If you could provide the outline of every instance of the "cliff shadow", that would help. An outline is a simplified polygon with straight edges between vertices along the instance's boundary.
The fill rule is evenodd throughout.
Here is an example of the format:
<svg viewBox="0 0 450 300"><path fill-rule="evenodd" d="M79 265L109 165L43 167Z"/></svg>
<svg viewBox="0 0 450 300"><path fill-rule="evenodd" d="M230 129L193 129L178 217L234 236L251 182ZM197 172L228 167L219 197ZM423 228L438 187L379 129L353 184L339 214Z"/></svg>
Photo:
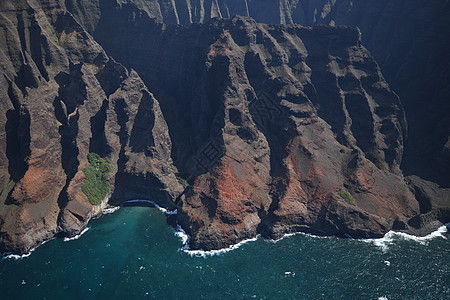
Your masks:
<svg viewBox="0 0 450 300"><path fill-rule="evenodd" d="M64 208L68 201L67 194L67 189L70 182L74 177L78 170L79 163L78 158L79 151L76 142L76 137L78 133L78 123L79 115L76 108L77 106L76 99L68 99L71 87L70 87L69 83L73 81L69 74L61 72L55 78L60 87L58 95L53 102L55 117L60 124L59 129L61 149L61 164L64 171L67 176L65 185L58 198L58 204L61 209Z"/></svg>

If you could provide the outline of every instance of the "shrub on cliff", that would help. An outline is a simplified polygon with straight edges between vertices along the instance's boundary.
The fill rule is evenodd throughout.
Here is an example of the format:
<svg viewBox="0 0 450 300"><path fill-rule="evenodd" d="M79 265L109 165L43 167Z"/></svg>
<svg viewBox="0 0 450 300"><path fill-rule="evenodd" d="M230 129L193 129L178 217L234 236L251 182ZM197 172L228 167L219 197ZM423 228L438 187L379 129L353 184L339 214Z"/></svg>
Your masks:
<svg viewBox="0 0 450 300"><path fill-rule="evenodd" d="M187 173L183 173L179 171L177 167L174 165L171 166L171 167L174 172L176 177L178 181L183 187L185 189L190 185L189 181L189 177Z"/></svg>
<svg viewBox="0 0 450 300"><path fill-rule="evenodd" d="M113 166L106 161L97 154L95 153L89 153L88 156L89 166L83 169L86 179L82 187L82 190L89 200L91 204L96 205L100 204L106 196L110 189L110 185L108 181L109 174Z"/></svg>
<svg viewBox="0 0 450 300"><path fill-rule="evenodd" d="M338 194L339 196L348 203L352 205L356 205L356 201L355 200L352 196L347 190L343 189L338 192Z"/></svg>

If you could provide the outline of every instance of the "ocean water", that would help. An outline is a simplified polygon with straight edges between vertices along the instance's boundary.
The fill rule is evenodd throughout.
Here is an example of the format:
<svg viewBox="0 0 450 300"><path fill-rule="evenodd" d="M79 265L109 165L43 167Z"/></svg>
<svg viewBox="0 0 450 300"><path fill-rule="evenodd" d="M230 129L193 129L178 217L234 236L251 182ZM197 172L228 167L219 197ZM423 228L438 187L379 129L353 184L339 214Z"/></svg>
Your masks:
<svg viewBox="0 0 450 300"><path fill-rule="evenodd" d="M46 243L27 256L19 259L10 256L0 259L0 299L164 299L450 299L450 241L445 227L426 239L412 239L408 236L391 233L382 240L367 241L335 238L321 238L304 235L291 236L275 242L260 238L243 244L233 250L209 254L183 251L182 239L172 226L168 225L166 216L159 209L148 207L124 207L115 212L93 220L84 234L78 238L69 240L57 239Z"/></svg>

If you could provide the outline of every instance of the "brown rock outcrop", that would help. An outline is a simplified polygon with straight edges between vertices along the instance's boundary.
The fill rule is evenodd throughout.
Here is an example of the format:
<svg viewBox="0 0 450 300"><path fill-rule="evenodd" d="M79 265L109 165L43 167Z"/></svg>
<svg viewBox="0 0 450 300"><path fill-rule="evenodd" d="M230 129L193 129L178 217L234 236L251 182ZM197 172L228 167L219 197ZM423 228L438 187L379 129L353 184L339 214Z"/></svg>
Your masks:
<svg viewBox="0 0 450 300"><path fill-rule="evenodd" d="M36 245L57 235L74 235L80 232L100 208L90 204L86 196L81 190L85 177L82 170L87 164L87 153L96 151L116 166L110 180L113 184L115 177L126 176L138 179L143 177L153 182L152 193L148 193L148 183L135 186L137 192L141 191L149 197L163 198L166 205L181 188L171 169L170 149L171 145L166 125L158 104L135 72L130 72L107 56L103 50L83 28L55 1L24 1L3 1L0 9L2 34L0 53L1 74L0 84L2 88L0 92L2 112L0 122L4 131L0 138L1 185L0 214L0 251L26 252ZM135 130L136 146L129 149L126 138ZM120 201L136 197L125 193L119 187L114 191L120 193ZM123 124L118 120L124 115L129 119ZM145 125L146 132L138 132Z"/></svg>

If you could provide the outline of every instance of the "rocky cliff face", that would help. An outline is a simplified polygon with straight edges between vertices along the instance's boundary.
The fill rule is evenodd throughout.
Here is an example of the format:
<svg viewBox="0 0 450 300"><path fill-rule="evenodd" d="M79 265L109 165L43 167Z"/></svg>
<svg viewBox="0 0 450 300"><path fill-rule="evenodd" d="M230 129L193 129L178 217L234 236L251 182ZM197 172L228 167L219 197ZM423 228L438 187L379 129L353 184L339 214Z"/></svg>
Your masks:
<svg viewBox="0 0 450 300"><path fill-rule="evenodd" d="M365 1L338 0L308 1L287 0L279 1L233 0L177 1L156 1L117 3L108 1L82 0L86 3L92 3L102 8L102 15L87 25L102 45L109 45L113 49L120 48L119 44L124 42L115 40L117 35L107 35L111 27L130 43L138 31L151 31L150 18L154 18L155 22L173 23L186 25L196 22L204 22L213 17L229 18L234 15L251 16L260 22L271 23L313 25L322 24L333 25L347 25L359 28L362 33L362 44L370 50L379 64L386 79L402 100L406 115L408 131L404 144L403 157L401 168L422 206L422 213L427 215L425 219L439 217L450 214L444 207L450 206L450 157L449 153L450 121L448 114L450 107L449 77L445 75L450 63L450 44L447 37L450 33L450 1ZM73 13L86 21L80 0L80 5L74 5ZM425 185L431 188L426 192L421 188Z"/></svg>
<svg viewBox="0 0 450 300"><path fill-rule="evenodd" d="M104 47L116 58L139 72L160 101L169 125L174 146L173 160L193 183L178 200L180 207L180 221L192 236L192 246L197 248L216 249L260 233L277 238L283 233L302 230L322 234L347 234L360 237L379 236L393 227L406 228L408 220L419 212L419 205L403 181L399 168L401 160L405 127L403 111L398 98L388 87L377 65L361 43L359 31L345 27L334 28L328 27L306 28L298 26L272 26L256 24L252 19L236 18L194 25L189 28L164 26L152 23L144 14L130 22L131 31L115 31L115 38L99 37ZM347 204L339 194L348 190L356 200L356 205ZM104 32L99 22L96 33Z"/></svg>
<svg viewBox="0 0 450 300"><path fill-rule="evenodd" d="M107 34L111 27L119 27L118 31L129 30L128 23L144 17L168 24L182 24L187 25L198 22L204 22L211 18L229 18L235 15L249 16L260 22L272 24L298 24L310 26L320 24L333 25L346 25L359 28L362 33L362 44L371 51L380 66L386 79L402 100L406 113L409 132L405 145L404 158L402 168L406 175L416 175L428 181L435 182L443 188L450 188L450 120L448 116L450 109L449 77L445 75L450 64L450 44L447 39L450 34L450 2L437 0L426 2L418 0L389 1L317 0L312 1L286 0L279 1L265 0L207 0L201 1L181 0L119 1L85 0L68 1L68 7L103 44L103 37L115 39Z"/></svg>
<svg viewBox="0 0 450 300"><path fill-rule="evenodd" d="M385 81L377 64L361 42L360 31L349 27L265 25L240 17L227 20L215 20L189 27L163 25L157 22L171 18L173 23L201 21L224 12L224 4L231 15L233 9L249 11L253 1L127 1L68 0L64 1L8 1L1 5L2 38L0 42L2 126L5 130L0 141L1 176L0 221L0 251L26 252L32 247L56 235L75 235L102 207L91 205L82 190L88 153L95 152L114 166L109 181L112 187L106 199L116 204L133 198L150 199L165 207L178 208L178 221L192 236L191 247L217 249L260 233L269 237L279 237L284 233L298 231L359 237L377 237L392 229L413 231L436 221L448 220L448 204L445 199L439 203L441 210L432 210L428 194L442 195L442 190L418 178L410 189L400 170L407 125L400 100ZM184 3L188 5L186 15L173 8ZM292 10L293 2L282 2L286 13ZM186 183L184 190L178 181Z"/></svg>
<svg viewBox="0 0 450 300"><path fill-rule="evenodd" d="M442 186L449 187L450 177L450 152L449 147L450 129L450 121L447 113L450 109L448 88L450 80L445 74L450 62L450 45L447 38L450 33L450 2L437 0L426 2L418 0L389 1L317 0L312 1L286 0L279 1L265 0L167 0L129 1L73 0L68 2L68 7L86 26L93 33L103 36L97 29L107 19L113 20L127 18L121 25L125 25L128 20L144 15L162 23L188 25L193 23L204 22L211 18L230 18L235 15L249 16L260 22L272 24L298 24L310 26L320 24L333 25L345 25L361 28L363 43L375 57L388 81L402 99L408 116L409 138L406 146L404 168L407 174L418 174L422 177L437 182Z"/></svg>
<svg viewBox="0 0 450 300"><path fill-rule="evenodd" d="M114 171L109 181L114 182L123 177L129 177L135 184L132 191L119 185L112 191L121 201L137 197L139 193L150 195L167 202L181 188L171 170L170 149L171 145L167 127L157 102L136 73L128 70L107 56L103 50L69 13L53 1L37 3L33 1L3 1L0 12L1 31L0 50L1 73L0 80L2 113L0 119L2 131L0 142L1 185L0 218L0 251L26 252L32 247L58 234L74 235L84 228L91 217L99 212L100 207L91 205L81 189L85 177L82 171L87 164L87 153L96 151L114 164ZM154 183L150 188L145 184L139 184L143 177Z"/></svg>
<svg viewBox="0 0 450 300"><path fill-rule="evenodd" d="M433 1L429 2L417 1L344 1L300 1L296 4L291 0L291 17L293 22L306 25L325 24L347 25L360 28L364 45L370 50L379 64L387 80L403 101L407 117L409 133L405 148L404 162L402 167L406 174L414 174L437 183L442 187L449 188L450 180L450 162L448 152L448 142L450 135L450 120L448 114L450 110L449 92L450 80L445 74L450 62L450 45L447 38L450 34L450 1Z"/></svg>

